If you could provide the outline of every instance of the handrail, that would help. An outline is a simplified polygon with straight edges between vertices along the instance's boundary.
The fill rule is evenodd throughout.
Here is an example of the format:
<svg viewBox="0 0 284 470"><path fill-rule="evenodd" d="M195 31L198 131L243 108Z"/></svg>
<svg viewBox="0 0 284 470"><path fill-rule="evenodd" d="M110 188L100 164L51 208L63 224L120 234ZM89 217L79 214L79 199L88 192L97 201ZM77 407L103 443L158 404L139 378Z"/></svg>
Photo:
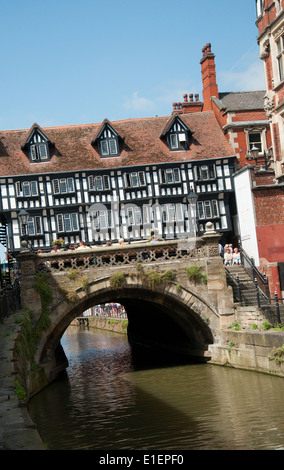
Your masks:
<svg viewBox="0 0 284 470"><path fill-rule="evenodd" d="M241 259L241 263L243 267L253 282L255 282L256 278L258 282L258 287L262 292L264 296L268 299L270 294L268 282L265 274L263 275L258 269L255 265L253 257L249 257L248 255L242 247L240 247ZM261 286L259 284L260 282Z"/></svg>
<svg viewBox="0 0 284 470"><path fill-rule="evenodd" d="M55 253L40 253L35 256L35 261L37 265L37 271L41 270L64 271L71 268L77 268L82 269L104 267L105 265L114 266L128 265L141 262L148 264L157 261L174 261L183 258L207 258L207 253L206 244L202 240L197 238L192 244L189 240L175 240L163 241L155 243L146 243L128 244L120 246L98 247L59 252Z"/></svg>
<svg viewBox="0 0 284 470"><path fill-rule="evenodd" d="M12 314L16 311L21 309L21 303L20 286L18 281L15 281L14 284L8 286L1 290L0 295L0 323L3 323L4 319Z"/></svg>
<svg viewBox="0 0 284 470"><path fill-rule="evenodd" d="M281 323L280 311L279 300L283 300L278 298L277 293L275 293L275 298L267 297L259 287L256 279L252 280L255 287L255 292L256 296L254 302L246 296L242 287L243 281L241 283L237 275L235 279L226 266L225 268L226 274L233 289L234 297L238 300L241 305L257 305L258 308L271 323L275 325ZM275 311L270 307L272 306L266 303L275 301Z"/></svg>

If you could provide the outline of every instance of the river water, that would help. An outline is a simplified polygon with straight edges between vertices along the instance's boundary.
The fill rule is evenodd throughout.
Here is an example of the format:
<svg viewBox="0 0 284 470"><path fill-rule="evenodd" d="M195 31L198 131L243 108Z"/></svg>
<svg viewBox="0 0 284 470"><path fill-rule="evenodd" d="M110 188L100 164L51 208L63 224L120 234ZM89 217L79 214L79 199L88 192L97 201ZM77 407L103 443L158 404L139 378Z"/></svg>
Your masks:
<svg viewBox="0 0 284 470"><path fill-rule="evenodd" d="M106 331L70 326L65 333L61 342L69 361L69 368L61 377L33 398L29 404L29 411L43 441L50 450L124 450L278 450L284 450L284 379L258 373L205 364L183 364L164 362L159 358L145 355L145 363L133 355L126 336Z"/></svg>

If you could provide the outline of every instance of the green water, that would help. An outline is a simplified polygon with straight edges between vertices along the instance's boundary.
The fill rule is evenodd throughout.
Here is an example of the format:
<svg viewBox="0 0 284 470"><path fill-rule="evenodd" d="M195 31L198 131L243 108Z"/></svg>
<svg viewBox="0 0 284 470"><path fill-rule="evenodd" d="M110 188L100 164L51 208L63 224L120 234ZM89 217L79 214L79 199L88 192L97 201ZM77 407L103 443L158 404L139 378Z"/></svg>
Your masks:
<svg viewBox="0 0 284 470"><path fill-rule="evenodd" d="M125 336L107 331L69 327L61 341L70 365L62 377L32 399L29 405L29 411L45 444L51 449L121 450L126 449L141 450L255 450L284 449L284 379L257 373L204 364L171 364L156 359L151 355L153 361L135 360Z"/></svg>

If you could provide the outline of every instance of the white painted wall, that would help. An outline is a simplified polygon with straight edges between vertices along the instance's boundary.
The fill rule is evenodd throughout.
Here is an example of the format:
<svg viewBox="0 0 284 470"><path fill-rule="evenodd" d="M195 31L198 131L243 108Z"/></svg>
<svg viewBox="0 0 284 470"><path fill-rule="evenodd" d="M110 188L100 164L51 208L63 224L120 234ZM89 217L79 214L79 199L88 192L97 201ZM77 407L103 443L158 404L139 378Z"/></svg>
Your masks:
<svg viewBox="0 0 284 470"><path fill-rule="evenodd" d="M255 212L253 195L251 189L251 174L249 169L247 168L234 175L235 192L238 216L240 237L242 247L249 256L254 258L255 265L259 267L259 259L258 246L256 234Z"/></svg>

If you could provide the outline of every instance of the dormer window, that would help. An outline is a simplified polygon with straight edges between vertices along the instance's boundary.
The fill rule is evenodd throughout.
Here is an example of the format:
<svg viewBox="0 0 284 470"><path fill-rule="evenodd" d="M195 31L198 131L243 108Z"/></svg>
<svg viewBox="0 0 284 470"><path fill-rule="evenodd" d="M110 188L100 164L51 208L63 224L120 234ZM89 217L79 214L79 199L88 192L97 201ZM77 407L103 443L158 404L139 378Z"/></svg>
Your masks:
<svg viewBox="0 0 284 470"><path fill-rule="evenodd" d="M95 138L92 143L93 146L98 149L100 154L101 158L105 158L116 157L120 156L120 152L119 141L123 139L117 131L113 127L108 120L105 120L100 130Z"/></svg>
<svg viewBox="0 0 284 470"><path fill-rule="evenodd" d="M110 156L114 155L114 156L118 154L118 146L117 141L115 138L103 137L100 143L101 156L103 157L106 156Z"/></svg>
<svg viewBox="0 0 284 470"><path fill-rule="evenodd" d="M42 161L47 160L49 159L48 148L47 144L45 143L40 143L36 144L30 145L30 160L33 161Z"/></svg>
<svg viewBox="0 0 284 470"><path fill-rule="evenodd" d="M49 150L50 146L54 145L37 124L34 124L31 129L27 138L22 148L28 155L29 159L31 163L46 162L50 160L50 155Z"/></svg>
<svg viewBox="0 0 284 470"><path fill-rule="evenodd" d="M182 120L179 116L174 116L168 124L162 133L160 137L166 139L168 147L171 151L175 151L188 150L189 148L189 140L192 134L190 130L187 126Z"/></svg>
<svg viewBox="0 0 284 470"><path fill-rule="evenodd" d="M185 132L179 129L173 129L172 133L169 134L169 146L170 150L187 150L188 148L188 140L187 136Z"/></svg>

